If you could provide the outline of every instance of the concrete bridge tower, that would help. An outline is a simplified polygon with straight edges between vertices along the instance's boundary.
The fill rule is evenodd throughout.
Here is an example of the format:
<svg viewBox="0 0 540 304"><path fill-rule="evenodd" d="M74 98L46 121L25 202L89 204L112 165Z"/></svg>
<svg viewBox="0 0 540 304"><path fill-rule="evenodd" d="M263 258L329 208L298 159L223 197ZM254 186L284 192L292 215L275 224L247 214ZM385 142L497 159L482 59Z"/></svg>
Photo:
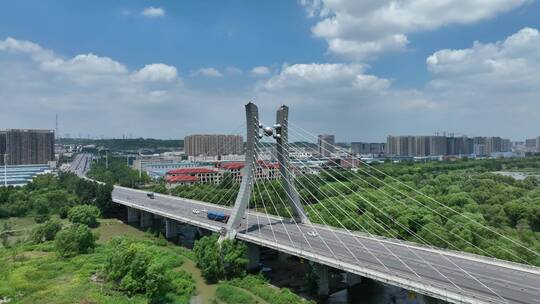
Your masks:
<svg viewBox="0 0 540 304"><path fill-rule="evenodd" d="M276 139L277 145L276 145L282 183L287 195L288 202L292 206L293 214L296 221L308 224L309 220L300 202L298 193L294 185L292 177L289 173L289 156L287 147L288 133L288 107L283 105L278 109L276 117L276 123L273 128L267 127L265 129L259 119L258 107L254 103L250 102L245 106L246 116L246 140L245 165L242 171L242 179L239 191L237 195L233 209L229 219L227 227L220 239L234 239L237 233L237 229L244 216L249 203L254 184L254 169L256 158L256 148L263 135L272 136ZM264 132L258 133L262 128Z"/></svg>

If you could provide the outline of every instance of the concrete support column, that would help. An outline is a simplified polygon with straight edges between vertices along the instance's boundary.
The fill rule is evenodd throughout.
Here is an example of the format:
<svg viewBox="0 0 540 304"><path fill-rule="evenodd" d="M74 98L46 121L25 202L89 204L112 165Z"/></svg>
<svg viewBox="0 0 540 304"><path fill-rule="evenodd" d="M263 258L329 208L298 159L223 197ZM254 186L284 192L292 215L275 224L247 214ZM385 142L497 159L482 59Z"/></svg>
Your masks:
<svg viewBox="0 0 540 304"><path fill-rule="evenodd" d="M165 218L165 237L168 238L172 238L177 236L178 234L177 223L176 221L171 219Z"/></svg>
<svg viewBox="0 0 540 304"><path fill-rule="evenodd" d="M248 261L248 265L247 266L248 270L256 269L259 265L260 261L260 250L259 246L254 244L248 243L247 248Z"/></svg>
<svg viewBox="0 0 540 304"><path fill-rule="evenodd" d="M348 273L348 271L345 275L346 282L349 288L350 287L360 284L362 281L362 277L358 275L352 273Z"/></svg>
<svg viewBox="0 0 540 304"><path fill-rule="evenodd" d="M178 225L178 230L179 232L182 236L182 242L185 246L190 247L194 246L194 243L196 239L197 233L197 228L191 225L188 224Z"/></svg>
<svg viewBox="0 0 540 304"><path fill-rule="evenodd" d="M286 253L280 252L278 252L278 261L283 262L287 261L287 259L288 259L290 255Z"/></svg>
<svg viewBox="0 0 540 304"><path fill-rule="evenodd" d="M329 276L328 267L324 265L313 263L312 266L315 273L317 275L318 293L319 296L328 296L329 292Z"/></svg>
<svg viewBox="0 0 540 304"><path fill-rule="evenodd" d="M152 224L152 214L148 212L144 211L141 211L140 223L140 227L142 228L146 228L151 226Z"/></svg>
<svg viewBox="0 0 540 304"><path fill-rule="evenodd" d="M131 207L127 207L128 214L127 218L127 222L129 223L133 223L138 222L138 213L139 213L137 209Z"/></svg>

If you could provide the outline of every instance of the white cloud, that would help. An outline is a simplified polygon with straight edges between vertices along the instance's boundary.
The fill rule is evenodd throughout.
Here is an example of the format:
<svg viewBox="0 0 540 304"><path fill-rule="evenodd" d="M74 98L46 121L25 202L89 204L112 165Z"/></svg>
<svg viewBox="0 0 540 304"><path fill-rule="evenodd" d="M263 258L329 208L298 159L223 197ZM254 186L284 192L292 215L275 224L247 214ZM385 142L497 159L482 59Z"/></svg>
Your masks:
<svg viewBox="0 0 540 304"><path fill-rule="evenodd" d="M364 74L365 69L363 65L357 64L340 64L318 63L310 64L297 64L289 66L285 66L278 75L274 76L264 83L264 88L268 90L301 89L311 93L315 90L323 90L340 88L351 89L361 88L367 90L377 90L389 88L390 81L386 79L381 79L375 76Z"/></svg>
<svg viewBox="0 0 540 304"><path fill-rule="evenodd" d="M256 66L258 67L254 67L251 71L251 74L255 76L265 76L269 74L270 74L270 69L264 66Z"/></svg>
<svg viewBox="0 0 540 304"><path fill-rule="evenodd" d="M39 68L43 71L57 73L58 78L61 76L73 82L86 85L91 82L104 81L116 81L118 77L127 75L128 71L124 65L110 58L98 56L92 53L84 54L80 54L70 59L65 59L57 55L51 50L44 49L39 45L29 41L19 40L9 37L4 40L0 40L0 51L6 51L10 53L21 54L28 54L32 60L38 64Z"/></svg>
<svg viewBox="0 0 540 304"><path fill-rule="evenodd" d="M150 64L137 71L132 74L132 78L136 81L143 82L145 81L150 82L170 82L178 79L178 75L176 67L160 63L156 64Z"/></svg>
<svg viewBox="0 0 540 304"><path fill-rule="evenodd" d="M127 68L122 64L107 57L100 57L90 53L88 54L80 54L71 59L67 60L56 58L54 60L42 61L41 66L44 70L83 75L84 74L124 74L127 72Z"/></svg>
<svg viewBox="0 0 540 304"><path fill-rule="evenodd" d="M165 10L162 8L156 8L151 6L146 8L141 12L142 15L146 17L151 18L161 17L165 15Z"/></svg>
<svg viewBox="0 0 540 304"><path fill-rule="evenodd" d="M223 76L221 72L218 70L214 68L210 67L205 67L207 68L202 68L194 72L193 75L200 75L211 78L216 78L221 77Z"/></svg>
<svg viewBox="0 0 540 304"><path fill-rule="evenodd" d="M465 0L443 1L409 0L364 0L360 1L350 0L301 0L300 2L306 9L309 16L316 16L321 19L312 29L314 35L327 41L329 51L334 54L348 58L362 60L390 51L404 50L409 42L406 34L432 30L448 25L457 24L468 24L491 18L499 14L509 11L531 1L527 0Z"/></svg>
<svg viewBox="0 0 540 304"><path fill-rule="evenodd" d="M181 82L176 68L163 64L149 64L138 70L132 70L117 60L89 53L66 58L33 42L8 38L0 41L0 115L0 121L3 127L18 128L54 128L54 114L59 113L61 133L69 133L73 136L120 136L129 132L136 136L144 136L181 138L188 132L201 130L201 118L205 119L204 129L233 131L230 122L242 120L241 108L248 97L242 92L232 92L228 93L209 91L202 92L191 89ZM180 121L182 128L178 128Z"/></svg>
<svg viewBox="0 0 540 304"><path fill-rule="evenodd" d="M11 38L0 41L0 121L8 127L54 127L54 112L60 112L63 129L93 134L121 134L129 130L141 135L179 138L187 132L231 130L233 122L242 121L242 105L253 97L260 109L261 119L272 122L274 110L282 103L291 106L291 121L313 132L331 132L338 135L338 140L383 140L387 134L427 134L443 130L474 135L492 135L507 136L516 139L540 134L537 115L540 111L540 34L537 29L525 28L498 42L471 42L471 47L460 49L446 49L435 52L425 60L431 79L424 89L412 90L392 86L392 80L370 73L369 66L357 63L316 63L284 65L268 77L258 79L254 89L249 84L238 89L207 88L204 92L193 90L182 84L175 68L162 64L150 64L138 70L132 70L115 59L91 54L82 54L67 59L34 43ZM224 73L231 73L232 69L224 69ZM213 76L212 68L206 68Z"/></svg>
<svg viewBox="0 0 540 304"><path fill-rule="evenodd" d="M42 61L53 60L55 56L52 51L42 49L39 45L29 41L19 40L15 39L11 37L7 37L4 41L0 40L0 50L9 52L14 53L23 53L30 54L34 60L38 61Z"/></svg>
<svg viewBox="0 0 540 304"><path fill-rule="evenodd" d="M226 72L233 75L239 75L243 74L243 71L240 69L234 66L229 66L226 68Z"/></svg>
<svg viewBox="0 0 540 304"><path fill-rule="evenodd" d="M403 89L392 86L392 80L370 74L365 65L352 63L318 63L284 66L279 73L259 84L256 99L268 103L279 101L291 106L291 113L302 112L295 119L296 123L314 132L334 132L352 139L380 140L389 134L431 134L436 131L447 131L472 135L490 135L521 139L527 136L538 136L540 129L537 116L540 108L540 31L532 28L525 28L502 40L495 42L473 42L470 48L440 50L425 59L431 78L424 88L417 90Z"/></svg>
<svg viewBox="0 0 540 304"><path fill-rule="evenodd" d="M540 94L540 38L540 34L538 30L531 28L524 28L502 41L486 44L476 41L471 48L455 50L446 49L438 51L426 59L428 70L434 74L435 78L431 83L432 86L443 87L468 86L471 90L478 88L485 90L501 90L501 88L527 88L537 90Z"/></svg>

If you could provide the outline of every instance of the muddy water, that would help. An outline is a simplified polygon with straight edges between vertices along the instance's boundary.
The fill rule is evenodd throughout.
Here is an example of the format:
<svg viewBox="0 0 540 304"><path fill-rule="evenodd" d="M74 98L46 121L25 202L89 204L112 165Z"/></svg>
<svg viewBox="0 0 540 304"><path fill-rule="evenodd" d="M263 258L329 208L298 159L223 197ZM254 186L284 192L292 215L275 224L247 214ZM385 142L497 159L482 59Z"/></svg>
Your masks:
<svg viewBox="0 0 540 304"><path fill-rule="evenodd" d="M215 291L217 287L217 284L207 284L202 276L201 272L196 266L194 262L188 259L184 259L184 263L180 268L191 274L193 278L196 283L197 295L190 300L190 304L207 304L212 303L212 301L215 297Z"/></svg>
<svg viewBox="0 0 540 304"><path fill-rule="evenodd" d="M383 284L373 281L366 280L367 284L361 284L349 290L344 290L334 293L327 299L326 304L349 304L353 303L374 304L442 304L447 302L438 300L397 287Z"/></svg>

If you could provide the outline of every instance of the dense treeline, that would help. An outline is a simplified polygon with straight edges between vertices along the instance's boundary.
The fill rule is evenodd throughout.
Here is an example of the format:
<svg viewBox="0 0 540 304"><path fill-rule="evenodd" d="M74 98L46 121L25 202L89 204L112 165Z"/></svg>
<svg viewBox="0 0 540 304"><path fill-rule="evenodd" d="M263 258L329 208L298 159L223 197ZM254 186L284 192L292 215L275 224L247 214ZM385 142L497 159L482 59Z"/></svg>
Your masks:
<svg viewBox="0 0 540 304"><path fill-rule="evenodd" d="M122 186L136 188L141 184L149 182L150 180L149 176L144 172L140 173L127 165L125 158L109 157L108 160L108 169L107 167L106 160L103 158L93 164L90 171L87 174L88 177L108 184L117 184Z"/></svg>
<svg viewBox="0 0 540 304"><path fill-rule="evenodd" d="M47 174L38 176L30 183L23 187L4 187L0 188L0 218L9 217L20 217L28 215L40 215L61 214L67 212L67 209L73 206L82 204L93 205L100 209L102 213L107 214L111 211L111 198L112 186L109 184L100 184L87 180L79 178L75 175L70 173L60 173L58 177L51 174Z"/></svg>
<svg viewBox="0 0 540 304"><path fill-rule="evenodd" d="M231 279L237 277L241 277L245 276L248 261L246 257L247 253L247 247L244 243L234 240L225 240L220 244L218 244L218 238L216 234L211 236L203 237L196 242L193 250L197 266L201 271L206 280L210 282L216 282L221 279Z"/></svg>
<svg viewBox="0 0 540 304"><path fill-rule="evenodd" d="M52 303L106 302L123 303L127 301L138 303L188 303L195 290L195 283L190 274L184 271L177 269L183 262L174 248L160 238L153 242L138 241L126 238L116 238L107 244L97 244L98 235L92 228L98 227L100 215L111 213L111 186L82 179L71 173L62 173L58 176L50 174L38 176L33 182L24 187L16 188L0 188L0 207L4 217L12 217L34 216L34 221L41 223L32 228L27 238L19 238L15 243L8 241L11 234L9 223L12 219L5 221L0 233L2 244L0 248L0 276L4 284L0 284L0 298L13 303L32 303L45 300ZM52 294L45 295L39 291L57 284L56 280L71 276L75 273L78 278L68 280L58 288L70 290L66 294L58 293L56 289ZM104 282L100 286L89 282ZM61 301L55 298L67 296ZM88 297L97 301L86 301Z"/></svg>
<svg viewBox="0 0 540 304"><path fill-rule="evenodd" d="M57 139L57 143L69 145L69 144L88 145L93 144L97 146L101 146L111 150L120 151L137 151L140 149L149 149L154 150L163 149L167 150L183 148L183 140L170 140L146 138L124 139L76 139L64 138L62 139Z"/></svg>
<svg viewBox="0 0 540 304"><path fill-rule="evenodd" d="M540 265L540 259L536 253L540 252L540 190L538 178L532 176L519 180L493 173L502 170L528 170L540 168L540 157L528 157L519 159L464 160L452 162L443 162L388 164L361 167L356 172L332 169L316 175L308 175L297 178L296 185L308 214L312 221L349 229L451 249L495 257L518 262ZM286 203L286 196L279 181L257 182L249 206L260 211L290 217L290 209ZM225 205L233 205L239 185L194 185L190 186L180 186L170 190L170 194ZM155 186L154 191L167 192L163 186Z"/></svg>

